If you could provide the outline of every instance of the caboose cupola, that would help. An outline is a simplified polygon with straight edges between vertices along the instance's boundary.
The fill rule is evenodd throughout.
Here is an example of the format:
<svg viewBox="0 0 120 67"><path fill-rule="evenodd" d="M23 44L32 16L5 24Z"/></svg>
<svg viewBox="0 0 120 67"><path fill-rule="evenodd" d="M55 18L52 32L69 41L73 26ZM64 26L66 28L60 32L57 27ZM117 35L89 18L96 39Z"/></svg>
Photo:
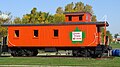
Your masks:
<svg viewBox="0 0 120 67"><path fill-rule="evenodd" d="M92 15L90 13L86 12L67 12L63 13L65 14L65 22L91 22L91 17Z"/></svg>

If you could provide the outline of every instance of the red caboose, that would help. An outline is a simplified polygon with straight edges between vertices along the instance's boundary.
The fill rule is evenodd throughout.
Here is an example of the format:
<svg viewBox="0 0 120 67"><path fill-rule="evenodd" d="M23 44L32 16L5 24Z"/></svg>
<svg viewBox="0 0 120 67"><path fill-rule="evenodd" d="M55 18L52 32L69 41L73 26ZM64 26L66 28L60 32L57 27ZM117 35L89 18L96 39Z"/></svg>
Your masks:
<svg viewBox="0 0 120 67"><path fill-rule="evenodd" d="M4 24L1 26L7 26L8 28L8 38L7 43L8 41L8 47L9 47L11 51L11 55L14 56L36 56L38 53L38 49L44 49L50 51L58 51L59 49L68 50L72 50L73 57L74 56L97 56L107 50L102 51L105 46L104 46L100 44L101 40L100 31L101 33L100 28L106 26L104 25L108 26L108 23L105 24L105 22L91 22L91 14L86 12L66 12L68 13L64 13L66 18L65 23L51 24Z"/></svg>

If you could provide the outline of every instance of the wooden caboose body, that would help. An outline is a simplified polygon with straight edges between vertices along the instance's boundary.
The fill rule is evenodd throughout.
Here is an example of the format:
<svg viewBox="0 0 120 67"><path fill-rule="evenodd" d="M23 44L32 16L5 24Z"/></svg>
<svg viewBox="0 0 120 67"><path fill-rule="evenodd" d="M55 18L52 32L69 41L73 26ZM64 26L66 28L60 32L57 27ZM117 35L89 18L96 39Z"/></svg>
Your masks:
<svg viewBox="0 0 120 67"><path fill-rule="evenodd" d="M104 25L108 26L108 23L102 22L91 22L91 15L90 13L80 12L69 12L65 13L65 15L66 18L65 23L51 24L3 24L3 26L8 26L8 46L11 50L11 54L14 56L24 56L22 55L31 56L36 56L38 52L38 49L47 49L51 51L53 50L57 50L56 51L60 49L68 50L72 50L73 52L73 56L78 56L79 54L83 56L88 56L88 53L90 56L95 54L96 47L99 45L100 45L101 41L100 28L106 26ZM85 52L86 50L87 52L87 53Z"/></svg>
<svg viewBox="0 0 120 67"><path fill-rule="evenodd" d="M15 46L18 47L79 47L84 46L88 47L97 46L99 43L100 45L100 39L99 41L100 36L98 35L97 26L103 26L105 25L101 22L77 22L74 24L70 22L71 23L55 24L24 24L26 25L18 24L14 24L16 25L12 24L8 25L8 46L11 47ZM78 39L80 36L81 40L79 42L79 39L73 40L72 41L71 37L74 38L71 36L76 36L76 38L78 34ZM78 32L81 32L81 34L74 33L72 32L76 32L78 29Z"/></svg>

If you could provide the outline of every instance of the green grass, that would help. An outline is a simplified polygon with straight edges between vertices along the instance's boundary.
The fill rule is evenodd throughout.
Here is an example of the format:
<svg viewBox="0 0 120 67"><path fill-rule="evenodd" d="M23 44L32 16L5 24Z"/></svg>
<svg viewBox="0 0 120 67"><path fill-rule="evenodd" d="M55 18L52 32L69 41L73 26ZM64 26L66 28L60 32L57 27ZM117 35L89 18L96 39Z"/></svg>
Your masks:
<svg viewBox="0 0 120 67"><path fill-rule="evenodd" d="M108 58L94 59L96 58L82 58L76 57L78 58L72 57L74 58L66 57L68 58L61 57L63 58L56 57L58 58L48 57L0 57L0 65L41 65L46 66L44 65L50 66L48 65L53 66L80 66L95 67L117 67L115 66L120 67L120 57ZM120 44L112 44L110 45L114 48L112 49L119 48L120 48Z"/></svg>
<svg viewBox="0 0 120 67"><path fill-rule="evenodd" d="M120 66L120 57L116 57L112 59L108 58L110 59L104 58L100 59L86 58L60 58L46 57L31 57L33 58L29 57L0 57L0 65L45 65L49 66L47 65L54 66L89 66L87 67L92 66L93 67L94 66L101 67L101 66L105 67L109 67Z"/></svg>
<svg viewBox="0 0 120 67"><path fill-rule="evenodd" d="M112 46L113 49L118 48L120 48L120 44L118 43L113 43L109 46Z"/></svg>

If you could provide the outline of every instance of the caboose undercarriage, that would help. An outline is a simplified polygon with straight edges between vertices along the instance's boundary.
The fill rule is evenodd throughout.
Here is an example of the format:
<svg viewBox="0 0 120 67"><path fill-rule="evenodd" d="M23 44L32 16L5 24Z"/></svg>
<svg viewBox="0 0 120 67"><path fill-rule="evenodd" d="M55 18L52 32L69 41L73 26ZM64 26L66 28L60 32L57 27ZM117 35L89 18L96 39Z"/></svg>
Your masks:
<svg viewBox="0 0 120 67"><path fill-rule="evenodd" d="M43 47L37 48L39 47L35 48L37 47L22 47L24 48L18 47L12 47L10 48L10 52L12 56L37 56L38 52L38 50L42 50L46 52L56 52L57 55L58 53L58 51L61 50L66 50L64 51L69 50L73 51L72 52L72 56L77 57L101 57L103 53L108 53L108 51L112 49L111 48L110 46L99 45L96 47Z"/></svg>

